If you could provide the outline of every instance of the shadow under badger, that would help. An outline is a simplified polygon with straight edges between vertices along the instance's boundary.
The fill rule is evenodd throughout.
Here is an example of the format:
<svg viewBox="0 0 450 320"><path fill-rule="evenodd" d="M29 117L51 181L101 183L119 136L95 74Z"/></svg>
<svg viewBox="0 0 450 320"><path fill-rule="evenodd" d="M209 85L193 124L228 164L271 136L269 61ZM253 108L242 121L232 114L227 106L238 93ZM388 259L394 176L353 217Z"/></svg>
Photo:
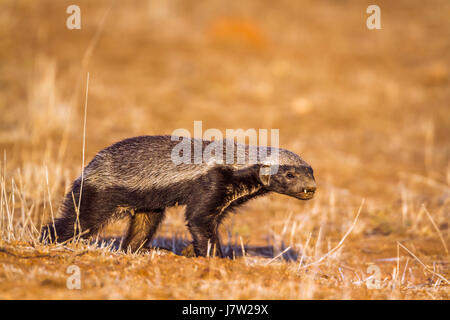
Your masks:
<svg viewBox="0 0 450 320"><path fill-rule="evenodd" d="M180 144L178 140L172 141L171 136L141 136L121 141L99 152L85 168L83 174L83 184L80 177L75 180L60 209L61 216L43 228L41 238L63 242L79 235L87 237L95 234L111 220L129 216L130 220L127 232L121 247L135 251L150 243L164 216L165 209L178 204L186 206L185 218L193 239L194 252L198 256L206 256L208 248L215 248L218 255L223 257L218 234L218 229L221 222L229 212L253 198L272 192L283 194L303 200L311 199L316 189L312 168L296 154L285 149L266 148L271 154L278 151L276 172L271 171L274 165L259 156L260 147L237 144L223 139L223 161L206 161L202 159L196 163L193 155L184 154L184 149L177 153L188 157L186 163L177 163L173 161L173 153ZM187 143L192 150L199 147L204 151L213 142L182 137L176 137ZM226 155L226 151L230 143L234 148L232 165ZM259 153L255 161L248 161L251 153ZM245 157L239 161L236 155L239 151L238 146ZM78 200L80 204L77 215Z"/></svg>

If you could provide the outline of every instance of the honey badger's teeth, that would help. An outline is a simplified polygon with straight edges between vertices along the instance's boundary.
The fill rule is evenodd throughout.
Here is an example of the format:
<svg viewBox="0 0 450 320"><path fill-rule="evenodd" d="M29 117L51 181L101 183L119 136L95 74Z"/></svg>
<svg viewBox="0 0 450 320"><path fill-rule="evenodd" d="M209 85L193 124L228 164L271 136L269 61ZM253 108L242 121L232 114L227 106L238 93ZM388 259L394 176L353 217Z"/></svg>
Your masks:
<svg viewBox="0 0 450 320"><path fill-rule="evenodd" d="M306 195L307 191L305 188L303 191Z"/></svg>

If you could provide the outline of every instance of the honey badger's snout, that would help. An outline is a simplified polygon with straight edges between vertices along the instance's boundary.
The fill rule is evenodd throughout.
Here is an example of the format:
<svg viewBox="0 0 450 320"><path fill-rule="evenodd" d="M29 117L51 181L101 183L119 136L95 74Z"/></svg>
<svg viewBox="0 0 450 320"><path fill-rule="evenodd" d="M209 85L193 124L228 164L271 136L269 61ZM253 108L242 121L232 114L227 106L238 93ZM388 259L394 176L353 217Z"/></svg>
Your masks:
<svg viewBox="0 0 450 320"><path fill-rule="evenodd" d="M290 196L303 200L307 200L312 199L316 191L317 186L314 177L312 168L308 165L304 165L298 166L292 165L290 166L281 166L276 174L272 178L269 188L273 191Z"/></svg>
<svg viewBox="0 0 450 320"><path fill-rule="evenodd" d="M302 185L301 189L299 193L299 198L303 200L307 200L313 198L315 192L317 187L314 178L310 179L307 179L306 183L302 183Z"/></svg>
<svg viewBox="0 0 450 320"><path fill-rule="evenodd" d="M305 168L301 168L300 170L296 170L297 174L293 180L289 185L290 195L302 200L307 200L312 199L315 193L317 186L313 174L312 170L309 166Z"/></svg>

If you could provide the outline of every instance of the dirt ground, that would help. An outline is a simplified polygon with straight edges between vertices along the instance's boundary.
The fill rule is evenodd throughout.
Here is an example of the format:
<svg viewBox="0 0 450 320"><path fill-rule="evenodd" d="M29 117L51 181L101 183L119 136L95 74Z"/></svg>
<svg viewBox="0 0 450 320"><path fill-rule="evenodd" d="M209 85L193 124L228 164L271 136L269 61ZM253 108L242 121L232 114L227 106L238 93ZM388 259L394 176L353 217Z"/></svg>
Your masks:
<svg viewBox="0 0 450 320"><path fill-rule="evenodd" d="M449 241L450 195L450 2L446 0L420 1L261 1L97 1L3 0L0 7L0 299L450 299ZM275 194L252 201L227 218L220 230L224 246L231 259L185 257L180 254L190 241L181 207L171 208L149 251L142 254L125 253L117 250L126 221L117 221L91 241L51 245L38 244L39 227L58 214L58 207L71 182L80 175L83 156L83 131L87 76L89 72L85 151L86 163L102 148L130 136L168 134L183 127L192 132L195 119L202 121L203 129L280 129L280 146L300 154L314 169L318 190L313 200L302 201ZM68 30L66 8L73 3L81 8L81 29ZM381 8L381 29L368 30L366 8L373 3ZM75 269L80 271L80 289L70 289Z"/></svg>

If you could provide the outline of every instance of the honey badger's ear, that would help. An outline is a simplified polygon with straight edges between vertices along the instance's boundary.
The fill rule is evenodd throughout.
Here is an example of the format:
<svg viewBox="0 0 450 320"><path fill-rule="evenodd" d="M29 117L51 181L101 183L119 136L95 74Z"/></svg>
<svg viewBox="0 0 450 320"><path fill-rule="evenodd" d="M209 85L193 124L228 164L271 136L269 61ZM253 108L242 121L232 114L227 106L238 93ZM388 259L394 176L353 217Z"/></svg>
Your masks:
<svg viewBox="0 0 450 320"><path fill-rule="evenodd" d="M271 172L271 166L267 164L264 164L260 166L259 171L259 176L260 180L263 184L264 185L268 186L270 182Z"/></svg>

